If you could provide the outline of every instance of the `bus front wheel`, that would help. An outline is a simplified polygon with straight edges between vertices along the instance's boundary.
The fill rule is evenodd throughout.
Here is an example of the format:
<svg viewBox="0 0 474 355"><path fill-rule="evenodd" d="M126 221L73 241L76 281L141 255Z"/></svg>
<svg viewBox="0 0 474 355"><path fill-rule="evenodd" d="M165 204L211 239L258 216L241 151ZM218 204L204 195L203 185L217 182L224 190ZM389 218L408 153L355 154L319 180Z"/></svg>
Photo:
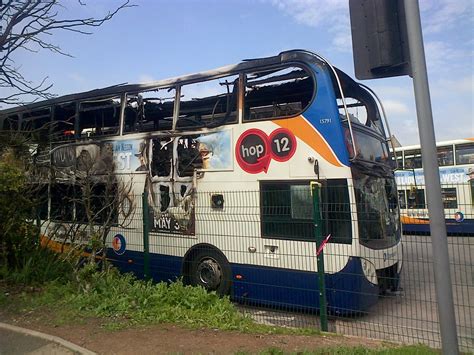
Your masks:
<svg viewBox="0 0 474 355"><path fill-rule="evenodd" d="M220 295L225 295L229 293L231 284L231 272L229 263L222 254L212 250L200 250L193 259L191 266L190 274L191 284L195 286L201 286L210 291L214 291Z"/></svg>

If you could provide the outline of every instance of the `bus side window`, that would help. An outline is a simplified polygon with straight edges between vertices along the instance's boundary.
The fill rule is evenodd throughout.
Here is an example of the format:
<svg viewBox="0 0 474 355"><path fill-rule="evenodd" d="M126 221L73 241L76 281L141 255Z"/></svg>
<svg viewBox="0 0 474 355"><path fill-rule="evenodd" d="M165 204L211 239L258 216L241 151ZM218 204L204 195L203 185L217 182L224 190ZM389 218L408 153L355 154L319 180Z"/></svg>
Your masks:
<svg viewBox="0 0 474 355"><path fill-rule="evenodd" d="M51 184L51 190L50 194L51 198L50 213L50 218L54 221L65 222L69 222L73 220L74 212L74 207L75 189L72 184L59 183Z"/></svg>
<svg viewBox="0 0 474 355"><path fill-rule="evenodd" d="M303 182L261 182L261 197L262 235L265 237L295 240L306 240L315 241L313 215L313 202L308 181ZM323 226L322 231L323 235L331 234L330 242L352 244L352 229L349 196L347 180L343 179L332 179L327 181L322 190L321 209Z"/></svg>
<svg viewBox="0 0 474 355"><path fill-rule="evenodd" d="M321 210L323 215L323 235L331 234L331 238L329 242L348 244L352 243L351 207L349 197L347 180L343 179L329 179L322 191L322 206Z"/></svg>
<svg viewBox="0 0 474 355"><path fill-rule="evenodd" d="M146 132L155 131L172 130L173 116L176 89L172 88L157 89L133 94L127 94L127 100L125 108L125 120L124 133Z"/></svg>
<svg viewBox="0 0 474 355"><path fill-rule="evenodd" d="M110 135L115 135L119 133L120 117L120 97L115 97L113 98L91 100L80 103L79 128L79 137L99 136Z"/></svg>
<svg viewBox="0 0 474 355"><path fill-rule="evenodd" d="M199 142L194 137L190 136L191 137L181 137L178 142L177 149L178 158L177 161L177 172L180 177L189 177L193 176L195 169L201 169L203 166L203 161L199 147Z"/></svg>
<svg viewBox="0 0 474 355"><path fill-rule="evenodd" d="M453 149L452 145L450 146L437 147L437 152L438 162L439 166L450 166L454 165L454 158Z"/></svg>
<svg viewBox="0 0 474 355"><path fill-rule="evenodd" d="M50 107L44 107L37 110L32 111L24 112L21 122L21 131L28 132L40 130L49 126L51 119L51 112Z"/></svg>
<svg viewBox="0 0 474 355"><path fill-rule="evenodd" d="M422 168L422 164L421 151L420 149L416 149L414 150L409 150L405 151L404 156L405 154L405 164L404 168L407 169L411 169Z"/></svg>
<svg viewBox="0 0 474 355"><path fill-rule="evenodd" d="M173 146L174 139L170 138L154 138L151 141L152 147L151 173L152 177L170 177L172 170Z"/></svg>
<svg viewBox="0 0 474 355"><path fill-rule="evenodd" d="M425 201L425 194L424 189L419 189L413 188L411 189L406 191L408 198L408 202L407 204L409 209L422 209L426 208Z"/></svg>
<svg viewBox="0 0 474 355"><path fill-rule="evenodd" d="M407 208L406 199L405 191L403 190L398 190L398 196L399 206L401 209L405 209Z"/></svg>
<svg viewBox="0 0 474 355"><path fill-rule="evenodd" d="M5 117L0 128L6 131L14 131L18 129L19 116L17 115L10 115L12 116Z"/></svg>
<svg viewBox="0 0 474 355"><path fill-rule="evenodd" d="M52 124L51 136L51 140L56 141L62 141L74 139L75 133L76 104L75 102L68 102L70 103L61 104L54 107L54 120Z"/></svg>
<svg viewBox="0 0 474 355"><path fill-rule="evenodd" d="M456 151L455 156L456 154L456 163L457 165L468 164L473 164L474 162L474 143L468 143L464 144L458 144L455 149Z"/></svg>
<svg viewBox="0 0 474 355"><path fill-rule="evenodd" d="M441 189L442 193L442 198L443 204L445 209L455 209L458 207L457 198L456 188L443 188Z"/></svg>
<svg viewBox="0 0 474 355"><path fill-rule="evenodd" d="M177 127L178 129L197 127L214 127L225 124L234 123L237 121L237 112L238 90L239 76L234 75L212 80L210 80L181 86L181 94Z"/></svg>
<svg viewBox="0 0 474 355"><path fill-rule="evenodd" d="M312 77L303 69L296 67L288 67L247 74L245 89L244 108L244 121L290 117L300 114L310 102L313 96L315 86Z"/></svg>

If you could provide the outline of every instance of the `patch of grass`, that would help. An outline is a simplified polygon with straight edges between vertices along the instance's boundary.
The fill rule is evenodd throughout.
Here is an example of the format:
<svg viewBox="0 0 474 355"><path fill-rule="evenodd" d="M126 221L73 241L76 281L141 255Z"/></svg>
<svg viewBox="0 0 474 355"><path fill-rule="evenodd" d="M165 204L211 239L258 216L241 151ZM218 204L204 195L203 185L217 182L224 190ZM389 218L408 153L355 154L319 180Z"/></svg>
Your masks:
<svg viewBox="0 0 474 355"><path fill-rule="evenodd" d="M75 274L75 279L65 283L57 281L47 283L39 290L28 288L14 297L1 297L0 301L6 304L9 310L23 313L36 309L48 309L56 317L52 321L58 325L89 317L99 317L104 319L104 328L112 330L122 329L131 326L164 323L173 323L192 328L209 328L247 332L273 334L289 334L310 335L319 333L318 329L298 329L274 327L255 323L250 317L239 312L228 298L223 298L200 287L185 286L181 281L154 284L150 281L138 280L130 274L120 274L115 268L100 272L92 265L88 265Z"/></svg>
<svg viewBox="0 0 474 355"><path fill-rule="evenodd" d="M321 334L318 330L310 328L301 329L274 327L255 323L250 317L239 312L228 298L222 298L199 287L186 286L180 281L154 284L150 281L138 280L130 274L120 274L115 268L104 271L97 271L94 265L87 265L66 282L57 280L46 283L41 288L29 286L9 292L9 284L0 281L0 305L11 312L16 312L25 314L33 310L43 311L50 321L57 325L85 321L90 317L100 318L105 329L113 331L132 326L166 323L172 323L191 328L212 328L222 330L233 330L250 333L309 335ZM330 354L367 354L400 355L409 354L426 355L439 353L425 346L411 346L399 347L385 343L381 348L369 349L362 347L337 347L300 352L298 354L313 354L317 355ZM270 348L260 353L266 355L278 355L286 353L278 348Z"/></svg>

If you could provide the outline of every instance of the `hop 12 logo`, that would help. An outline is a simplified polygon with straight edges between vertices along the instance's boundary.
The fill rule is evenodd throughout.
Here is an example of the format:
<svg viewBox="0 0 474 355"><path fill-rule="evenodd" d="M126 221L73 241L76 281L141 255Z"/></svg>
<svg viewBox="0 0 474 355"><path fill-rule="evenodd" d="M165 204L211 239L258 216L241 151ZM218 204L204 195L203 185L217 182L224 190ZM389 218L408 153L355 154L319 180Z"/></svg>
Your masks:
<svg viewBox="0 0 474 355"><path fill-rule="evenodd" d="M288 161L294 154L296 150L296 139L292 132L284 128L275 129L269 136L261 130L256 128L245 131L239 138L236 145L236 156L239 166L246 172L254 174L262 172L267 172L272 159L281 162Z"/></svg>

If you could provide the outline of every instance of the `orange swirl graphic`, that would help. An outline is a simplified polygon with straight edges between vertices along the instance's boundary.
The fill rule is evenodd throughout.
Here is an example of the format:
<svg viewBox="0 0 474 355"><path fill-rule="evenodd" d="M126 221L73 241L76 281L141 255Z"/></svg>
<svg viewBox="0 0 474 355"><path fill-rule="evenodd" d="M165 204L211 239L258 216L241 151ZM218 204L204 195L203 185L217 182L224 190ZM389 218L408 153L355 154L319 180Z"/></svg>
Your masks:
<svg viewBox="0 0 474 355"><path fill-rule="evenodd" d="M331 164L337 167L342 167L342 165L326 141L316 129L305 120L303 116L299 116L292 119L285 119L272 121L281 127L289 129L292 133L316 151L327 161Z"/></svg>

